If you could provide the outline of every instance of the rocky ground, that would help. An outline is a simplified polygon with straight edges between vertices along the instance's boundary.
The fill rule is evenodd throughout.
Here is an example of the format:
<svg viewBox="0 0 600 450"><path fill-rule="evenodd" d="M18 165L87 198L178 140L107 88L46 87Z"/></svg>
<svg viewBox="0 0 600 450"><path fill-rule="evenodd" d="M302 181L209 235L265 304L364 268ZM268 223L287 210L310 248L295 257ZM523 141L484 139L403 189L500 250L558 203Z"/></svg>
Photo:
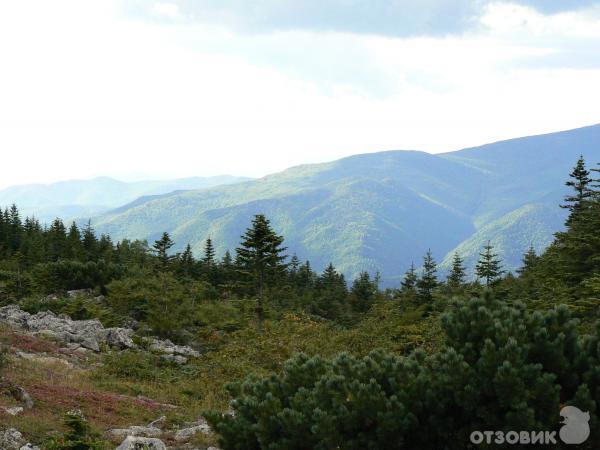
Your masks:
<svg viewBox="0 0 600 450"><path fill-rule="evenodd" d="M104 328L98 320L73 321L67 316L44 312L29 314L15 305L0 308L0 343L5 348L7 364L0 378L0 450L29 450L43 448L44 438L55 432L61 415L70 410L83 410L82 414L102 432L104 438L119 450L138 449L203 449L218 450L212 445L216 440L203 417L190 418L178 405L137 395L116 392L89 377L91 372L102 364L105 353L140 348L139 339L134 338L134 330L127 328ZM144 351L161 357L175 365L184 364L190 359L201 357L200 352L190 347L176 345L167 340L148 338L143 343Z"/></svg>

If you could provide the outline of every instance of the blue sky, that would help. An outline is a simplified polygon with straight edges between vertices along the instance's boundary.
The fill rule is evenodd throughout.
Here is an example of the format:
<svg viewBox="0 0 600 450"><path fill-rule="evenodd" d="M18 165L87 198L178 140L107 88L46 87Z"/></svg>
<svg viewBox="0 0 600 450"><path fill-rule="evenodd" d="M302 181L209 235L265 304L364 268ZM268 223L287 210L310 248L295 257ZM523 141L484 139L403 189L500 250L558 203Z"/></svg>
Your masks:
<svg viewBox="0 0 600 450"><path fill-rule="evenodd" d="M302 0L184 0L162 1L140 0L21 0L0 2L0 140L4 163L14 169L4 175L0 186L102 175L164 177L221 174L260 176L297 164L325 161L352 154L392 149L417 149L440 152L512 137L566 129L600 122L600 1L521 0L517 1L459 0Z"/></svg>

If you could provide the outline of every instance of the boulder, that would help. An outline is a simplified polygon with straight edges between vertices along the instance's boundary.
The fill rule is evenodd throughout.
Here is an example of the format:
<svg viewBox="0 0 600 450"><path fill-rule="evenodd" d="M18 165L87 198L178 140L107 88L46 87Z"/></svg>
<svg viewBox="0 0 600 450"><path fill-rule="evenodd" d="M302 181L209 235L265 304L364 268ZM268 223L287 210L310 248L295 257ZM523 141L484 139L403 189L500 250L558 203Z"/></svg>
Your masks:
<svg viewBox="0 0 600 450"><path fill-rule="evenodd" d="M166 416L163 415L157 419L151 422L148 426L148 427L152 427L161 428L163 427L166 421Z"/></svg>
<svg viewBox="0 0 600 450"><path fill-rule="evenodd" d="M174 439L179 442L188 440L197 433L210 434L211 429L206 420L201 419L196 422L192 423L189 427L178 430L174 435Z"/></svg>
<svg viewBox="0 0 600 450"><path fill-rule="evenodd" d="M186 357L180 355L168 354L164 354L166 355L162 355L162 358L168 361L178 364L186 364L188 360Z"/></svg>
<svg viewBox="0 0 600 450"><path fill-rule="evenodd" d="M17 430L13 428L9 428L5 430L0 430L0 449L5 450L18 450L26 443L21 433Z"/></svg>
<svg viewBox="0 0 600 450"><path fill-rule="evenodd" d="M71 298L80 297L89 297L93 294L91 289L79 289L77 290L71 290L67 291L67 297Z"/></svg>
<svg viewBox="0 0 600 450"><path fill-rule="evenodd" d="M40 450L40 448L31 444L32 443L27 443L18 450Z"/></svg>
<svg viewBox="0 0 600 450"><path fill-rule="evenodd" d="M161 340L153 338L148 348L152 351L169 355L178 355L186 357L199 357L200 353L192 348L187 346L182 346L172 343L169 339Z"/></svg>
<svg viewBox="0 0 600 450"><path fill-rule="evenodd" d="M147 427L143 426L133 426L123 429L111 429L107 433L114 437L125 437L129 436L140 437L156 437L162 434L162 432L159 428L150 426Z"/></svg>
<svg viewBox="0 0 600 450"><path fill-rule="evenodd" d="M135 345L131 337L133 330L125 328L109 328L105 330L105 335L106 343L111 347L115 347L121 349L135 348Z"/></svg>
<svg viewBox="0 0 600 450"><path fill-rule="evenodd" d="M128 436L117 448L116 450L166 450L166 446L160 439L154 438L139 437L133 436Z"/></svg>
<svg viewBox="0 0 600 450"><path fill-rule="evenodd" d="M16 407L0 407L0 412L2 412L9 415L15 416L23 412L25 408L18 406Z"/></svg>
<svg viewBox="0 0 600 450"><path fill-rule="evenodd" d="M22 310L16 305L10 305L0 308L0 322L8 324L14 326L23 328L27 325L27 320L30 316L30 314Z"/></svg>

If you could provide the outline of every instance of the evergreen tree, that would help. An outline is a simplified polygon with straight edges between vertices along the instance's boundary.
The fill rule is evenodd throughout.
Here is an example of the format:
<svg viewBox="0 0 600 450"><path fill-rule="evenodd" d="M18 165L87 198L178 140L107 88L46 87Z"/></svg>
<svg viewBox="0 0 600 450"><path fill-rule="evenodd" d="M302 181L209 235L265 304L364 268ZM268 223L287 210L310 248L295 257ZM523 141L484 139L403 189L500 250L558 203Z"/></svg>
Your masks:
<svg viewBox="0 0 600 450"><path fill-rule="evenodd" d="M82 243L83 251L87 260L92 261L97 260L97 251L98 241L94 230L91 225L91 220L86 225L83 230L82 237Z"/></svg>
<svg viewBox="0 0 600 450"><path fill-rule="evenodd" d="M78 227L75 222L72 222L67 235L68 255L69 259L80 259L82 252L82 245L81 241L82 237Z"/></svg>
<svg viewBox="0 0 600 450"><path fill-rule="evenodd" d="M436 276L437 269L437 265L433 257L430 248L424 258L423 269L421 277L417 280L416 285L419 299L423 302L430 302L433 298L433 291L438 285L437 274Z"/></svg>
<svg viewBox="0 0 600 450"><path fill-rule="evenodd" d="M316 296L312 311L322 317L332 320L340 317L345 309L345 303L347 295L347 286L343 275L337 272L331 262L325 269L315 282ZM312 286L310 278L312 274L309 263L300 267L298 276L300 280L299 286L304 292L309 291Z"/></svg>
<svg viewBox="0 0 600 450"><path fill-rule="evenodd" d="M58 218L53 221L46 234L47 252L48 261L56 261L67 256L69 247L67 239L66 229L62 221Z"/></svg>
<svg viewBox="0 0 600 450"><path fill-rule="evenodd" d="M565 185L571 187L574 191L574 193L566 196L565 199L566 204L560 206L563 208L568 209L570 213L565 225L569 226L577 216L585 207L585 203L592 195L592 191L590 190L590 186L593 180L590 177L590 173L586 168L585 161L581 155L575 166L570 174L571 180L566 181Z"/></svg>
<svg viewBox="0 0 600 450"><path fill-rule="evenodd" d="M408 292L413 292L417 286L417 281L419 278L417 275L417 271L415 268L415 263L411 261L409 268L404 275L404 277L400 283L400 290L405 293Z"/></svg>
<svg viewBox="0 0 600 450"><path fill-rule="evenodd" d="M364 270L354 281L350 293L350 302L353 309L357 312L365 312L369 310L374 302L377 291L377 286L375 282L371 280L370 275Z"/></svg>
<svg viewBox="0 0 600 450"><path fill-rule="evenodd" d="M287 248L282 247L284 238L276 234L271 227L269 220L262 214L258 214L253 218L251 227L246 230L245 234L241 237L242 241L236 250L241 272L249 277L257 292L258 298L257 315L259 332L263 330L265 316L264 305L264 292L269 283L288 267L283 261L288 257L283 254Z"/></svg>
<svg viewBox="0 0 600 450"><path fill-rule="evenodd" d="M153 250L157 257L158 262L158 266L161 272L166 272L170 268L171 264L175 257L175 256L169 254L169 250L174 244L167 232L164 232L161 239L155 241L153 245Z"/></svg>
<svg viewBox="0 0 600 450"><path fill-rule="evenodd" d="M539 257L536 253L532 244L524 255L522 259L522 265L517 271L518 275L523 275L532 271L537 265L539 261Z"/></svg>
<svg viewBox="0 0 600 450"><path fill-rule="evenodd" d="M206 241L204 249L204 256L202 261L205 266L206 269L212 268L214 266L215 260L215 251L212 242L211 238L209 237Z"/></svg>
<svg viewBox="0 0 600 450"><path fill-rule="evenodd" d="M307 261L298 268L297 284L297 288L304 290L309 290L314 286L316 277L312 269L309 261ZM345 287L345 281L344 283L344 289Z"/></svg>
<svg viewBox="0 0 600 450"><path fill-rule="evenodd" d="M479 254L480 257L475 269L477 277L485 280L486 286L488 286L497 281L504 272L502 269L501 261L498 257L498 255L493 252L493 247L489 241L484 247L484 251Z"/></svg>
<svg viewBox="0 0 600 450"><path fill-rule="evenodd" d="M464 266L464 262L458 253L455 253L453 257L452 269L447 279L447 282L449 286L454 288L459 287L464 284L466 277L466 271Z"/></svg>
<svg viewBox="0 0 600 450"><path fill-rule="evenodd" d="M183 253L179 254L178 263L178 274L183 277L189 278L193 278L195 273L195 265L196 265L192 250L191 245L188 243Z"/></svg>

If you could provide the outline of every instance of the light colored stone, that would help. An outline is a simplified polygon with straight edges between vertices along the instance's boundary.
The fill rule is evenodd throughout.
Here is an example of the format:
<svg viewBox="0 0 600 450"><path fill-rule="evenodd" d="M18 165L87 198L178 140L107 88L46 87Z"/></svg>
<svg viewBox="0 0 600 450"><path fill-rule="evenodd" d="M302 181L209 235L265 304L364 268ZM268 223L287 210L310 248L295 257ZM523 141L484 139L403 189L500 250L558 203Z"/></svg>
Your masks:
<svg viewBox="0 0 600 450"><path fill-rule="evenodd" d="M124 429L112 429L108 431L109 434L115 437L137 436L138 437L156 437L162 434L162 432L159 428L155 427L136 426L132 426Z"/></svg>
<svg viewBox="0 0 600 450"><path fill-rule="evenodd" d="M73 290L67 291L67 295L69 298L82 297L88 297L92 295L92 291L89 289L80 289L76 290Z"/></svg>
<svg viewBox="0 0 600 450"><path fill-rule="evenodd" d="M151 422L148 426L148 427L152 427L161 428L163 427L166 421L166 416L163 415L157 419Z"/></svg>
<svg viewBox="0 0 600 450"><path fill-rule="evenodd" d="M194 435L198 433L210 434L211 429L205 419L201 419L198 421L193 423L192 426L178 430L174 435L174 439L179 442L188 440Z"/></svg>
<svg viewBox="0 0 600 450"><path fill-rule="evenodd" d="M31 444L32 443L27 443L27 444L23 446L18 450L40 450L40 448Z"/></svg>
<svg viewBox="0 0 600 450"><path fill-rule="evenodd" d="M173 362L177 364L186 364L188 360L186 357L180 355L168 354L164 354L166 355L161 355L162 358L168 361Z"/></svg>
<svg viewBox="0 0 600 450"><path fill-rule="evenodd" d="M109 346L118 348L123 349L134 348L135 345L131 337L133 330L125 328L109 328L105 330L105 336L106 342Z"/></svg>
<svg viewBox="0 0 600 450"><path fill-rule="evenodd" d="M13 428L11 428L4 430L0 430L0 449L5 450L19 450L23 446L25 442L21 433L17 430Z"/></svg>
<svg viewBox="0 0 600 450"><path fill-rule="evenodd" d="M117 448L116 450L166 450L166 446L160 439L152 438L140 437L132 436L128 436Z"/></svg>
<svg viewBox="0 0 600 450"><path fill-rule="evenodd" d="M20 406L16 406L18 407L0 407L0 411L12 416L16 416L24 411L24 408Z"/></svg>

